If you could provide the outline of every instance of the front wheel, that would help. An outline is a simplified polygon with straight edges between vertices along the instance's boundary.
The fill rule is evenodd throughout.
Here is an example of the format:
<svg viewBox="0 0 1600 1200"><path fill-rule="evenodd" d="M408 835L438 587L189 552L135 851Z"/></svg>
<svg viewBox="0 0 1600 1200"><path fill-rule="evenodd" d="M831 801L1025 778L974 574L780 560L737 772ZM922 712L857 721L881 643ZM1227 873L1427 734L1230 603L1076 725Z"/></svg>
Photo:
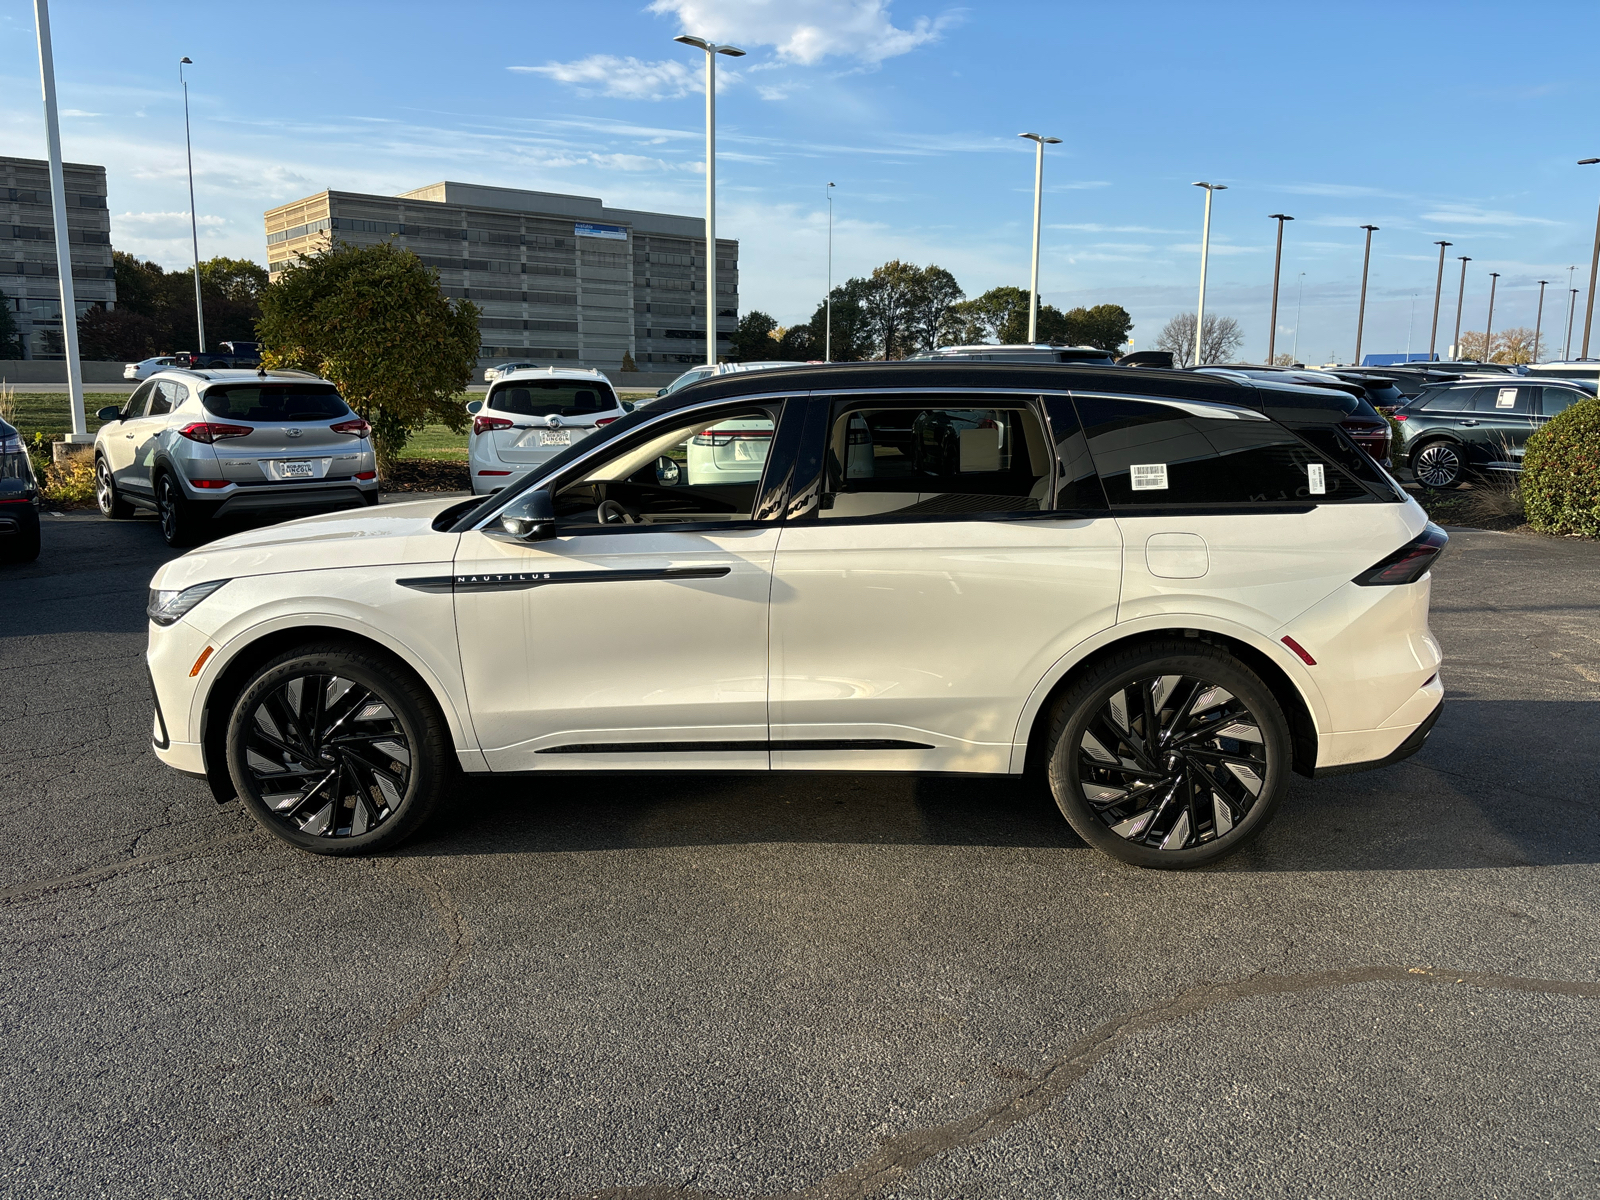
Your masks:
<svg viewBox="0 0 1600 1200"><path fill-rule="evenodd" d="M334 645L299 649L286 653L261 668L236 701L227 732L227 765L236 790L259 824L293 846L322 855L354 855L389 849L417 831L433 813L454 770L448 731L431 695L414 675L385 655Z"/></svg>
<svg viewBox="0 0 1600 1200"><path fill-rule="evenodd" d="M1465 475L1465 461L1459 448L1448 442L1436 441L1425 444L1412 454L1410 464L1413 475L1422 486L1436 490L1454 489L1461 484Z"/></svg>
<svg viewBox="0 0 1600 1200"><path fill-rule="evenodd" d="M1059 808L1080 836L1096 848L1131 865L1160 868L1198 867L1230 854L1256 837L1271 819L1281 801L1292 759L1288 725L1274 696L1254 672L1222 649L1187 639L1135 648L1099 664L1059 698L1051 728L1049 782Z"/></svg>

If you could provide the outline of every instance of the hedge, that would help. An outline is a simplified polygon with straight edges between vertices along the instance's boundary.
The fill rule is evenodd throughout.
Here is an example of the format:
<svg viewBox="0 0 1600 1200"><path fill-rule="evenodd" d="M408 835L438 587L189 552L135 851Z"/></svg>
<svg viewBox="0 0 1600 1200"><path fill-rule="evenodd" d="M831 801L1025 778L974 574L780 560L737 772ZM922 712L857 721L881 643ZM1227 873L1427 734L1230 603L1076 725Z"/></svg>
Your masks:
<svg viewBox="0 0 1600 1200"><path fill-rule="evenodd" d="M1526 444L1521 481L1522 496L1529 524L1540 531L1555 534L1600 537L1600 399L1588 399L1567 408L1530 436Z"/></svg>

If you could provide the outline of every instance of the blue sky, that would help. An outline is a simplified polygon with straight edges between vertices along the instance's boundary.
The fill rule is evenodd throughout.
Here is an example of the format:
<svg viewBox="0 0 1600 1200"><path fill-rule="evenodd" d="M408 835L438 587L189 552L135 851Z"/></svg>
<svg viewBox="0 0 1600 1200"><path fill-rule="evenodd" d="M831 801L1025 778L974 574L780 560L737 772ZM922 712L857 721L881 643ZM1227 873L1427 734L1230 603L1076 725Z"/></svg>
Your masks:
<svg viewBox="0 0 1600 1200"><path fill-rule="evenodd" d="M1203 178L1230 186L1215 201L1208 309L1244 323L1248 358L1265 355L1275 212L1288 212L1278 348L1297 338L1303 360L1348 359L1353 349L1363 224L1376 224L1365 350L1426 349L1438 238L1451 240L1441 343L1454 321L1455 255L1470 255L1465 328L1482 329L1490 271L1501 272L1494 325L1533 324L1538 278L1551 279L1544 327L1563 326L1568 264L1585 287L1600 173L1574 161L1600 154L1599 4L940 4L898 0L699 0L566 4L112 4L56 0L52 9L66 157L108 166L115 245L178 267L188 254L178 56L189 54L202 253L265 258L262 210L324 188L391 193L444 178L601 196L608 204L698 215L703 203L702 53L670 42L684 28L745 47L719 90L719 232L742 240L742 304L788 321L807 318L824 291L825 183L835 181L835 281L896 257L949 267L972 296L995 284L1027 284L1032 148L1014 135L1032 129L1065 139L1047 152L1042 295L1059 307L1115 301L1134 313L1136 343L1148 346L1167 317L1195 306ZM0 141L6 153L44 156L31 2L0 0Z"/></svg>

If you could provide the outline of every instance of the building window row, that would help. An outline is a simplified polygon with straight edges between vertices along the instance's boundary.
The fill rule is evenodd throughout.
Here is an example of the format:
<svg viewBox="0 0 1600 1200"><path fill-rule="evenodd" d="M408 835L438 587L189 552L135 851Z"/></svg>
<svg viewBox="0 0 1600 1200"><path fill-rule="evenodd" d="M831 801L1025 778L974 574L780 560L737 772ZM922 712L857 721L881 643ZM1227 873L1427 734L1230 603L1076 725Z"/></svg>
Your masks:
<svg viewBox="0 0 1600 1200"><path fill-rule="evenodd" d="M32 240L53 242L55 238L54 229L49 227L14 225L0 227L0 231L9 228L11 238L15 240ZM68 243L99 245L110 245L110 235L107 231L68 229Z"/></svg>
<svg viewBox="0 0 1600 1200"><path fill-rule="evenodd" d="M269 233L266 240L269 246L308 235L314 233L328 230L332 226L329 218L322 219L274 233Z"/></svg>
<svg viewBox="0 0 1600 1200"><path fill-rule="evenodd" d="M6 188L6 199L13 203L31 204L48 206L52 203L48 188ZM85 193L72 194L68 193L67 198L69 204L76 198L77 206L85 208L105 209L107 205L105 196Z"/></svg>

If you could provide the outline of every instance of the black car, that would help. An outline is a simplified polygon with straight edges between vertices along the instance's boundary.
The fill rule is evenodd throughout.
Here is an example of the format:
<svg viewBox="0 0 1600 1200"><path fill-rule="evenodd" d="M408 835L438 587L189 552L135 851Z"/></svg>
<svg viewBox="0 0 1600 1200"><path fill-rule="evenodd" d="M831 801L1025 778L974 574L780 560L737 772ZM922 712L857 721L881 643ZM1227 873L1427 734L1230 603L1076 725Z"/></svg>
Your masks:
<svg viewBox="0 0 1600 1200"><path fill-rule="evenodd" d="M1338 423L1355 442L1378 462L1388 462L1393 437L1388 422L1367 398L1367 389L1363 384L1350 382L1324 371L1260 365L1232 365L1191 368L1198 374L1233 376L1241 379L1322 389L1350 399L1338 401L1344 413Z"/></svg>
<svg viewBox="0 0 1600 1200"><path fill-rule="evenodd" d="M1400 454L1420 484L1433 489L1455 488L1476 472L1495 471L1520 472L1526 439L1552 416L1592 394L1587 384L1567 381L1532 381L1522 376L1488 381L1480 377L1448 383L1428 389L1393 415L1400 431Z"/></svg>
<svg viewBox="0 0 1600 1200"><path fill-rule="evenodd" d="M23 562L35 560L40 552L40 495L30 458L17 430L4 420L0 420L0 561Z"/></svg>
<svg viewBox="0 0 1600 1200"><path fill-rule="evenodd" d="M1431 387L1460 380L1465 377L1481 375L1516 375L1521 373L1520 368L1506 364L1467 362L1416 362L1382 368L1382 374L1393 380L1397 388L1407 397L1414 397Z"/></svg>

